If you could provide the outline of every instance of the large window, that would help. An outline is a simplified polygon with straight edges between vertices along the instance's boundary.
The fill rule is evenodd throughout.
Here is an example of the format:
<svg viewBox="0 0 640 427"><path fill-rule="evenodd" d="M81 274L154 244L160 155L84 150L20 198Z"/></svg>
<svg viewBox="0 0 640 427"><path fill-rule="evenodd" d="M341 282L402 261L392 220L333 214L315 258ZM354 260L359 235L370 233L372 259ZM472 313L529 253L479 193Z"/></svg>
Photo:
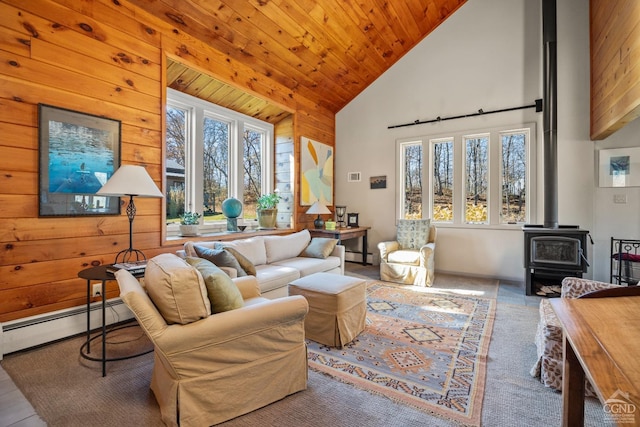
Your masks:
<svg viewBox="0 0 640 427"><path fill-rule="evenodd" d="M166 212L167 234L171 235L176 230L180 215L186 211L196 211L203 215L202 231L224 228L227 221L221 210L221 203L230 196L243 201L243 218L247 220L256 218L256 202L259 195L272 191L273 186L272 179L273 137L273 126L269 124L176 91L168 89L166 116Z"/></svg>
<svg viewBox="0 0 640 427"><path fill-rule="evenodd" d="M457 225L477 225L494 226L525 223L532 220L530 214L533 203L532 174L535 170L533 141L535 141L534 124L513 127L497 128L488 130L453 133L449 135L427 136L399 142L398 180L400 184L398 205L400 218L431 218L435 223Z"/></svg>

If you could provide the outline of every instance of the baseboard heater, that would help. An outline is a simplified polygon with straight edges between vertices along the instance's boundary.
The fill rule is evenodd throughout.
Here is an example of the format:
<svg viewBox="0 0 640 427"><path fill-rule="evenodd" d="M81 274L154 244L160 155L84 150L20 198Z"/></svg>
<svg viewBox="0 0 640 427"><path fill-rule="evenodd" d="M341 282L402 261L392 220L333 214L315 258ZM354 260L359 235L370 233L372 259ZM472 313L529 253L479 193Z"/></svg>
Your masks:
<svg viewBox="0 0 640 427"><path fill-rule="evenodd" d="M87 328L87 306L81 306L7 322L0 324L0 361L4 355L45 344L86 332ZM119 297L106 301L105 316L106 324L109 325L130 319L134 316ZM92 331L102 326L102 302L95 302L90 305L90 323Z"/></svg>
<svg viewBox="0 0 640 427"><path fill-rule="evenodd" d="M362 261L362 254L361 252L349 251L345 251L345 261L359 263L363 262ZM367 257L367 263L369 264L373 264L373 254L368 252Z"/></svg>

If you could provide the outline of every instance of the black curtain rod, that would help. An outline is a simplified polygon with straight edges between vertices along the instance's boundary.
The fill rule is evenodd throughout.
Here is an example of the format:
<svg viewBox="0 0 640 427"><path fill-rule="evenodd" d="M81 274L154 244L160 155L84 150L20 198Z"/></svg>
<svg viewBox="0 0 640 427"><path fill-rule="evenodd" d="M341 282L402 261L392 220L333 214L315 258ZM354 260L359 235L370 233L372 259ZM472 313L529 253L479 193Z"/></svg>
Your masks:
<svg viewBox="0 0 640 427"><path fill-rule="evenodd" d="M534 104L522 106L489 111L483 111L483 109L479 109L478 112L462 115L447 117L443 118L439 116L435 119L422 121L417 120L413 122L397 125L388 126L388 129L418 125L423 124L470 117L504 112L531 108L535 108L537 113L543 111L542 103L542 99L536 99Z"/></svg>

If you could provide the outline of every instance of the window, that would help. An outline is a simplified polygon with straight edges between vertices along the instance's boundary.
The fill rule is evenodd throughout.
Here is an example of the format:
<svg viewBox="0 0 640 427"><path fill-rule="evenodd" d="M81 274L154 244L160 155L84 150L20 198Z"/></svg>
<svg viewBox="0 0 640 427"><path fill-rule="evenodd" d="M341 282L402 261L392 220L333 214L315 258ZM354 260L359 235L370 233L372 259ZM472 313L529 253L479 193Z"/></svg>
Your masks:
<svg viewBox="0 0 640 427"><path fill-rule="evenodd" d="M526 209L527 183L527 145L529 138L528 130L523 130L508 132L500 132L500 138L502 154L501 165L501 193L500 197L501 203L500 214L502 223L523 223L527 221Z"/></svg>
<svg viewBox="0 0 640 427"><path fill-rule="evenodd" d="M432 140L432 149L433 169L432 180L433 184L431 187L432 213L431 217L434 221L443 222L453 222L453 180L454 166L453 139L451 138Z"/></svg>
<svg viewBox="0 0 640 427"><path fill-rule="evenodd" d="M221 203L231 196L243 201L243 219L256 219L256 202L259 195L272 191L272 180L267 178L272 175L273 141L273 126L269 124L176 91L168 89L166 116L166 143L165 147L166 165L166 213L167 235L176 233L180 215L186 211L196 211L203 215L202 231L226 229L226 219L221 211Z"/></svg>
<svg viewBox="0 0 640 427"><path fill-rule="evenodd" d="M420 219L422 216L422 146L420 142L404 143L402 148L404 162L403 163L403 171L402 175L404 179L403 198L403 202L404 219Z"/></svg>
<svg viewBox="0 0 640 427"><path fill-rule="evenodd" d="M427 136L399 142L399 211L398 218L431 218L435 223L457 225L476 225L495 226L530 222L533 190L531 176L535 170L534 159L534 123L523 126L476 131L459 132L431 137ZM423 159L423 154L430 156Z"/></svg>
<svg viewBox="0 0 640 427"><path fill-rule="evenodd" d="M465 154L465 207L464 222L472 224L486 224L488 221L488 176L489 160L488 155L489 135L481 136L464 136Z"/></svg>

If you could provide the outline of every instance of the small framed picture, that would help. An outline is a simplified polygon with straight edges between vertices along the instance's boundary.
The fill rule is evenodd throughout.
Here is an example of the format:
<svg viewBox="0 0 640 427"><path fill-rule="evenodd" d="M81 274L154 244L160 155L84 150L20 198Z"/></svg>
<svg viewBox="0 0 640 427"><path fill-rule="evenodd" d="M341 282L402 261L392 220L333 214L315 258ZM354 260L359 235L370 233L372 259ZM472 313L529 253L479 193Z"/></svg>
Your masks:
<svg viewBox="0 0 640 427"><path fill-rule="evenodd" d="M387 187L387 179L386 175L384 176L376 176L370 177L370 189L383 189Z"/></svg>
<svg viewBox="0 0 640 427"><path fill-rule="evenodd" d="M352 227L358 227L358 213L347 213L347 226Z"/></svg>

